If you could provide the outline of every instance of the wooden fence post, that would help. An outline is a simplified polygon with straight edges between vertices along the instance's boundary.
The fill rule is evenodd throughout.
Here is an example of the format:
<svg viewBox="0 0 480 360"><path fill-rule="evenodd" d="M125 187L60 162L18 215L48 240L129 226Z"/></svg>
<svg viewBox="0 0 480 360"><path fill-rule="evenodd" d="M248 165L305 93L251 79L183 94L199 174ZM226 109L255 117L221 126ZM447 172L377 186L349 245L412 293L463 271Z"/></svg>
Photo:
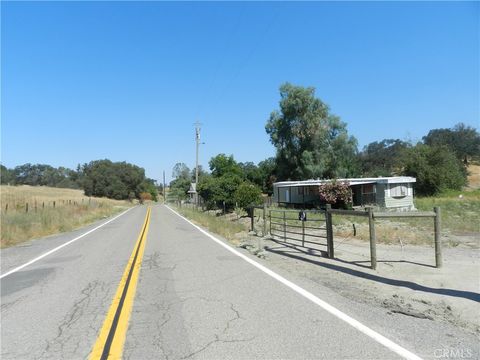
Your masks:
<svg viewBox="0 0 480 360"><path fill-rule="evenodd" d="M250 231L254 232L254 217L255 209L252 205L249 210L250 210L251 226L251 230Z"/></svg>
<svg viewBox="0 0 480 360"><path fill-rule="evenodd" d="M5 213L9 212L8 211L8 202L5 206Z"/></svg>
<svg viewBox="0 0 480 360"><path fill-rule="evenodd" d="M53 200L53 208L55 208L56 204L55 200L54 202Z"/></svg>
<svg viewBox="0 0 480 360"><path fill-rule="evenodd" d="M272 215L271 217L272 210L269 210L269 212L270 225L269 232L271 236L272 234Z"/></svg>
<svg viewBox="0 0 480 360"><path fill-rule="evenodd" d="M333 228L332 215L330 211L331 209L331 204L327 204L326 207L325 215L326 219L327 237L327 253L329 258L333 259L334 257L334 249L333 232Z"/></svg>
<svg viewBox="0 0 480 360"><path fill-rule="evenodd" d="M263 207L263 230L262 234L264 238L267 234L266 217L267 207L267 206L264 202Z"/></svg>
<svg viewBox="0 0 480 360"><path fill-rule="evenodd" d="M45 207L45 203L43 201L42 203L42 209L46 208Z"/></svg>
<svg viewBox="0 0 480 360"><path fill-rule="evenodd" d="M368 210L369 227L370 243L371 266L371 267L374 271L375 270L377 266L376 245L375 223L374 220L373 211L371 207Z"/></svg>
<svg viewBox="0 0 480 360"><path fill-rule="evenodd" d="M436 268L438 268L442 267L443 263L442 254L441 233L441 214L440 207L434 207L435 216L434 219L434 230L435 250L435 254Z"/></svg>
<svg viewBox="0 0 480 360"><path fill-rule="evenodd" d="M306 246L304 245L305 241L305 223L304 219L301 219L302 227L302 247Z"/></svg>
<svg viewBox="0 0 480 360"><path fill-rule="evenodd" d="M28 201L26 204L26 213L28 213L29 207Z"/></svg>

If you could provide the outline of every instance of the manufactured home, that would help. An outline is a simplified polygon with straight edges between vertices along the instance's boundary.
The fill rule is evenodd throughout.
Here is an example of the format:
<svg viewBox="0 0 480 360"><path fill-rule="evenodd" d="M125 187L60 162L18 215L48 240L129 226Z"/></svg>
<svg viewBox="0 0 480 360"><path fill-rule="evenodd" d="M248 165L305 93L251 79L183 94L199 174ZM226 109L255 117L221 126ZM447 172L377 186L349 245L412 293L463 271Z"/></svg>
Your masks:
<svg viewBox="0 0 480 360"><path fill-rule="evenodd" d="M388 210L392 210L405 211L414 210L413 195L413 184L417 180L412 177L382 177L378 178L361 178L337 179L336 182L348 182L352 191L353 207L372 206ZM273 184L273 202L289 206L305 207L321 205L319 190L319 186L333 180L308 180L306 181L289 181L277 182Z"/></svg>

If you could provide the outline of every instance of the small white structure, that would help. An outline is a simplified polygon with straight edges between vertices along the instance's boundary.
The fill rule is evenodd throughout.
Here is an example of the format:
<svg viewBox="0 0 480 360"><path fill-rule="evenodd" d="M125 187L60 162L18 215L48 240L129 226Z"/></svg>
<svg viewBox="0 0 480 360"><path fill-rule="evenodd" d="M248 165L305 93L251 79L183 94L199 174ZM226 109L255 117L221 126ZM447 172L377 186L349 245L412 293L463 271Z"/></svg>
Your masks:
<svg viewBox="0 0 480 360"><path fill-rule="evenodd" d="M416 178L400 176L398 177L360 178L340 179L336 179L337 182L348 182L352 190L353 200L353 206L375 206L383 209L403 211L415 210L413 200L413 185L416 181ZM319 185L334 181L332 180L308 180L306 181L289 181L277 182L273 184L273 201L282 204L288 204L300 206L306 206L317 205L321 203L319 193Z"/></svg>
<svg viewBox="0 0 480 360"><path fill-rule="evenodd" d="M190 187L187 193L188 193L190 198L190 202L196 203L198 195L196 189L196 183L191 183Z"/></svg>

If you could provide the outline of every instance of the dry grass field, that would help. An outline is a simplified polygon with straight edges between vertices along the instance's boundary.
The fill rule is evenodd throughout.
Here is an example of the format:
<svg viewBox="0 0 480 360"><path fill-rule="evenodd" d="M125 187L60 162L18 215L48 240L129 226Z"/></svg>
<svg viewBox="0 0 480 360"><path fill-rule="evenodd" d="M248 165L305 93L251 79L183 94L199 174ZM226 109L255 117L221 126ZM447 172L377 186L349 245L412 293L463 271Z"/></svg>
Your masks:
<svg viewBox="0 0 480 360"><path fill-rule="evenodd" d="M72 230L100 219L108 217L133 205L127 202L101 198L86 197L81 190L27 186L2 186L0 187L1 223L1 233L0 244L2 248L14 245L23 241Z"/></svg>

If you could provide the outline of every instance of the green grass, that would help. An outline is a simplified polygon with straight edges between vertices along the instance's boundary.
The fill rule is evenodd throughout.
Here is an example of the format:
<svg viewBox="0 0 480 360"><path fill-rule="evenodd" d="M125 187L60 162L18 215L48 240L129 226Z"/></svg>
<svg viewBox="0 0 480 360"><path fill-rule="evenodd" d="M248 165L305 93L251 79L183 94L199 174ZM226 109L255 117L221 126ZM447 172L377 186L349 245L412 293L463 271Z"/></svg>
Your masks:
<svg viewBox="0 0 480 360"><path fill-rule="evenodd" d="M230 220L222 216L217 216L209 212L205 212L184 207L181 208L175 207L177 211L198 225L205 227L210 231L223 237L231 242L235 243L239 241L235 237L236 234L243 232L248 232L248 227L243 223Z"/></svg>
<svg viewBox="0 0 480 360"><path fill-rule="evenodd" d="M480 232L480 190L474 190L476 191L466 192L453 191L433 197L426 197L414 199L415 205L418 210L425 211L431 210L436 206L441 208L442 227L452 232L457 234L476 233Z"/></svg>

